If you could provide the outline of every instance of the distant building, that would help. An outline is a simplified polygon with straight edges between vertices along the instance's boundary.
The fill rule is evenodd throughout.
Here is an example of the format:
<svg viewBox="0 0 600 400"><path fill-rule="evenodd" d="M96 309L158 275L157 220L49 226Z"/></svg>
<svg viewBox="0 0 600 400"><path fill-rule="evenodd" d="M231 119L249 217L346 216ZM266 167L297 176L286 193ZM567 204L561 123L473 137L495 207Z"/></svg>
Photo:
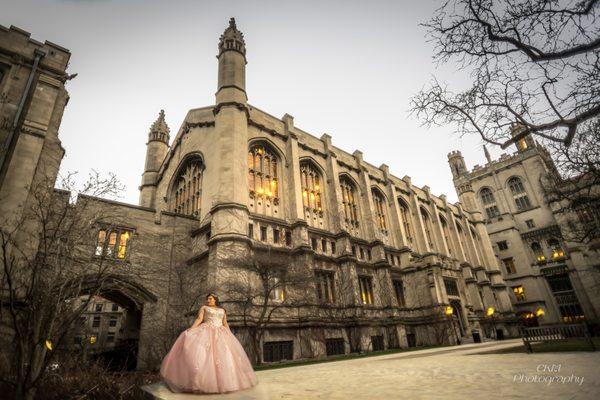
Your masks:
<svg viewBox="0 0 600 400"><path fill-rule="evenodd" d="M513 155L504 154L497 160L493 160L485 149L487 163L483 166L477 165L469 172L461 154L458 150L449 154L448 158L459 200L467 210L482 216L496 255L501 263L504 280L510 288L511 301L515 310L525 324L586 322L597 323L600 311L600 254L596 245L567 242L565 233L570 229L563 215L555 214L556 204L548 204L543 188L548 176L558 176L556 168L546 149L536 143L529 135L517 142L517 150ZM589 212L599 214L598 208ZM574 217L578 218L574 210Z"/></svg>
<svg viewBox="0 0 600 400"><path fill-rule="evenodd" d="M99 296L95 296L89 302L87 297L79 298L82 304L88 303L87 307L76 325L76 329L73 333L73 347L81 349L89 353L100 353L112 349L124 336L125 309L117 304L107 300Z"/></svg>

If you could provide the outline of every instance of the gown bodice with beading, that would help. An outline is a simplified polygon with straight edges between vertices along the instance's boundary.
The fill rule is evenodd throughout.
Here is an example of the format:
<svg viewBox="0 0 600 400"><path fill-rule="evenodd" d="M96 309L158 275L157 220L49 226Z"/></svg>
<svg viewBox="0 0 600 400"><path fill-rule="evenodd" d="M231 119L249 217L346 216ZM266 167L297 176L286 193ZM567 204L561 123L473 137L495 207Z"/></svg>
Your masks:
<svg viewBox="0 0 600 400"><path fill-rule="evenodd" d="M224 309L215 307L206 306L204 309L204 317L202 323L206 323L211 325L217 327L223 326L223 317L225 312Z"/></svg>

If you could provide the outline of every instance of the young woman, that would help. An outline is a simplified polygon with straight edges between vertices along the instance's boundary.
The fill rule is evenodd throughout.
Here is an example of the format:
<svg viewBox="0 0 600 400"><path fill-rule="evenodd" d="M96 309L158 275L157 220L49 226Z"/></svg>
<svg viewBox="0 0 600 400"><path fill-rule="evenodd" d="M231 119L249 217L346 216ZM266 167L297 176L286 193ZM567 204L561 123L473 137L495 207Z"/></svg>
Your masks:
<svg viewBox="0 0 600 400"><path fill-rule="evenodd" d="M175 392L216 393L230 392L248 388L256 385L258 381L251 364L243 348L237 339L231 332L227 323L225 310L219 306L218 297L211 293L206 297L207 305L201 306L194 324L180 335L164 359L159 373L171 390Z"/></svg>

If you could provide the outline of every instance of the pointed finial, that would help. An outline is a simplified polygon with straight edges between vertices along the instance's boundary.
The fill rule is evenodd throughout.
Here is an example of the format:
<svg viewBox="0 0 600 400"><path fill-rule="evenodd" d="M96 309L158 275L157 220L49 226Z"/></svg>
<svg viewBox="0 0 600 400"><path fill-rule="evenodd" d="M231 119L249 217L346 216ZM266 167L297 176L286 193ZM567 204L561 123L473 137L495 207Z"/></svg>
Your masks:
<svg viewBox="0 0 600 400"><path fill-rule="evenodd" d="M231 17L229 21L229 27L233 29L237 29L235 19L234 17Z"/></svg>
<svg viewBox="0 0 600 400"><path fill-rule="evenodd" d="M492 160L490 154L486 146L487 145L483 145L484 153L487 160L489 164L490 162L491 164Z"/></svg>
<svg viewBox="0 0 600 400"><path fill-rule="evenodd" d="M165 120L165 113L163 109L161 109L158 117L155 122L151 125L149 135L149 140L159 140L168 143L170 130Z"/></svg>

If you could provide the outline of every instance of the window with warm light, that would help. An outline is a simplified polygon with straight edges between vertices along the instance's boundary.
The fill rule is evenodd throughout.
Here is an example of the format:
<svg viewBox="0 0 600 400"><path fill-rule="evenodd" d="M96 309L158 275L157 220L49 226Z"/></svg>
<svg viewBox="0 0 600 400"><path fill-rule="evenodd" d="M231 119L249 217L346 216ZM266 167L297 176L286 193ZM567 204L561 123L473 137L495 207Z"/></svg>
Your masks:
<svg viewBox="0 0 600 400"><path fill-rule="evenodd" d="M121 228L111 228L109 229L101 229L98 231L95 255L101 257L107 257L119 259L124 259L127 257L129 244L132 234L132 230Z"/></svg>
<svg viewBox="0 0 600 400"><path fill-rule="evenodd" d="M385 198L379 190L374 188L372 191L373 200L375 208L375 217L377 225L381 233L387 235L388 230L387 229L386 215L385 208L386 210Z"/></svg>
<svg viewBox="0 0 600 400"><path fill-rule="evenodd" d="M546 263L546 258L541 247L539 243L535 242L531 243L531 248L538 264L541 264Z"/></svg>
<svg viewBox="0 0 600 400"><path fill-rule="evenodd" d="M354 184L348 177L344 175L340 177L340 188L342 195L342 202L344 213L346 223L352 227L358 227L359 223L358 218L358 209L356 201L356 189Z"/></svg>
<svg viewBox="0 0 600 400"><path fill-rule="evenodd" d="M525 293L523 286L519 285L519 286L512 287L513 293L515 296L516 300L520 302L526 300Z"/></svg>
<svg viewBox="0 0 600 400"><path fill-rule="evenodd" d="M280 278L278 277L273 277L272 280L272 285L270 294L271 300L278 301L284 301L285 299L285 292L283 284Z"/></svg>
<svg viewBox="0 0 600 400"><path fill-rule="evenodd" d="M321 176L318 170L311 161L306 160L300 163L301 186L303 203L304 208L307 219L316 214L316 215L323 216L322 190L322 183Z"/></svg>
<svg viewBox="0 0 600 400"><path fill-rule="evenodd" d="M551 250L552 260L559 260L565 257L565 253L562 247L557 239L551 239L548 241L548 245Z"/></svg>
<svg viewBox="0 0 600 400"><path fill-rule="evenodd" d="M362 305L371 305L374 303L373 299L372 278L367 276L359 276L359 285L361 300Z"/></svg>
<svg viewBox="0 0 600 400"><path fill-rule="evenodd" d="M201 204L202 182L203 164L199 158L195 158L190 160L183 165L173 187L173 192L171 196L171 208L173 212L186 215L199 216Z"/></svg>
<svg viewBox="0 0 600 400"><path fill-rule="evenodd" d="M270 151L267 147L261 144L256 144L250 148L248 155L248 166L249 170L248 175L249 192L252 197L258 197L277 202L279 185L278 182L278 159L274 152Z"/></svg>

